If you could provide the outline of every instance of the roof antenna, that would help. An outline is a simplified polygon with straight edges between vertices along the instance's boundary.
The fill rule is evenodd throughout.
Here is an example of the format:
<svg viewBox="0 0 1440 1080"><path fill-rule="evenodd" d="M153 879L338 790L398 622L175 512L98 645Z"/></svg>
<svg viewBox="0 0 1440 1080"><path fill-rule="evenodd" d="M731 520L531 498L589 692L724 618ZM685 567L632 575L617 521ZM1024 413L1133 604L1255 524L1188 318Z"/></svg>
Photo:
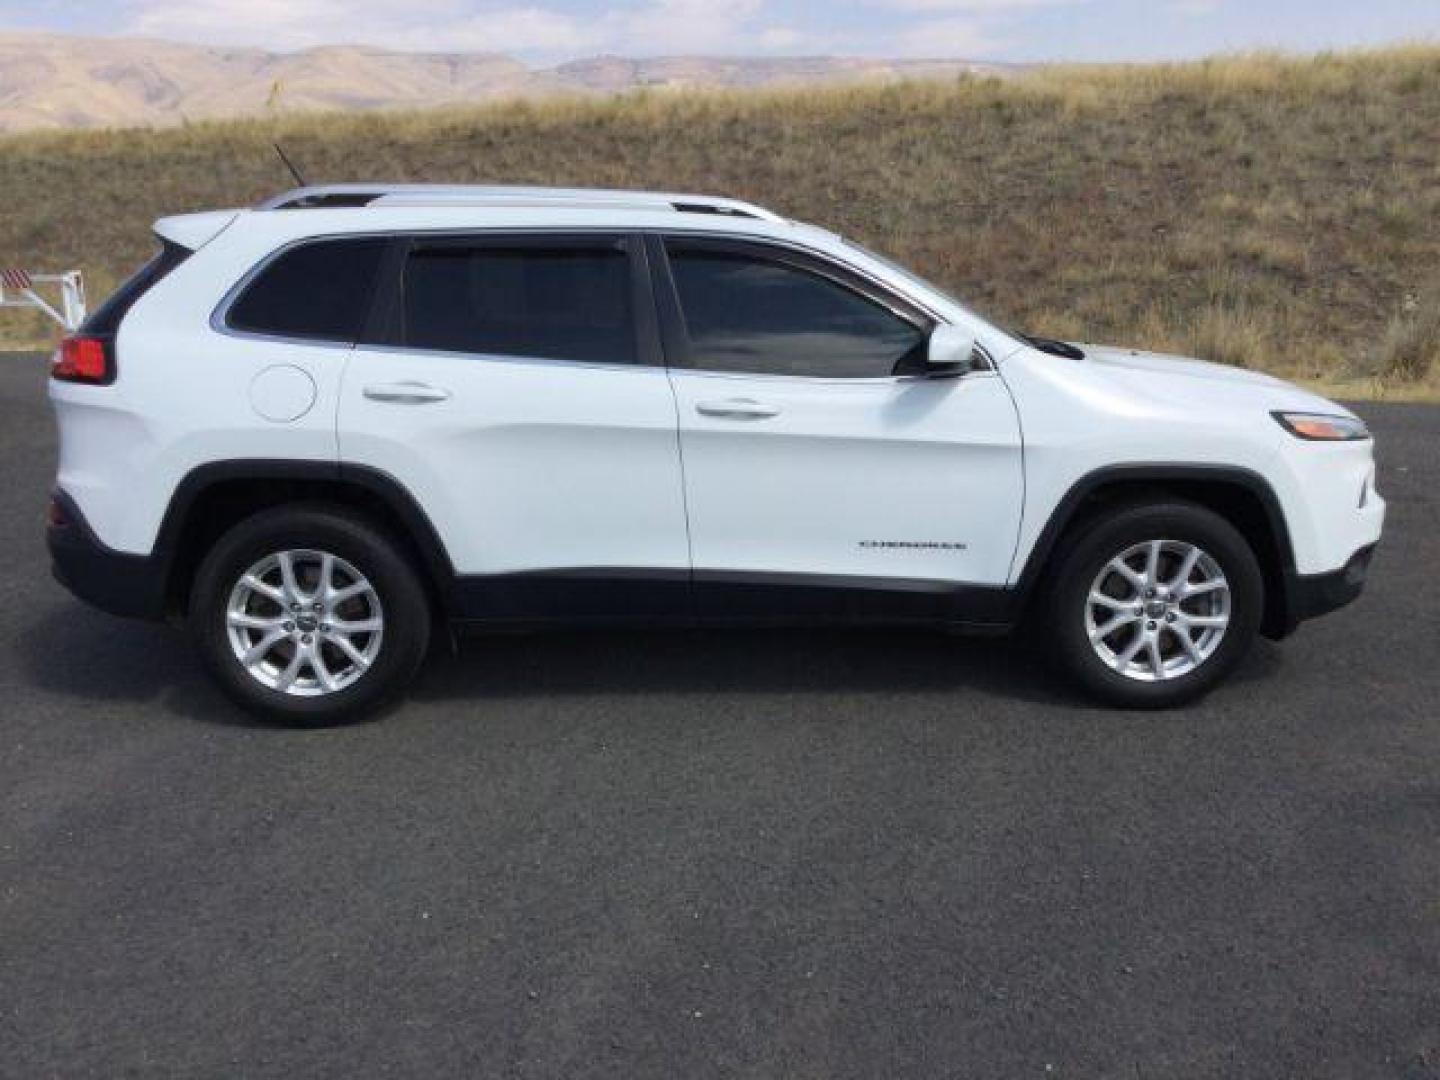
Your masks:
<svg viewBox="0 0 1440 1080"><path fill-rule="evenodd" d="M303 188L307 186L306 182L300 172L283 150L277 141L271 144L279 157L295 180L298 186Z"/></svg>

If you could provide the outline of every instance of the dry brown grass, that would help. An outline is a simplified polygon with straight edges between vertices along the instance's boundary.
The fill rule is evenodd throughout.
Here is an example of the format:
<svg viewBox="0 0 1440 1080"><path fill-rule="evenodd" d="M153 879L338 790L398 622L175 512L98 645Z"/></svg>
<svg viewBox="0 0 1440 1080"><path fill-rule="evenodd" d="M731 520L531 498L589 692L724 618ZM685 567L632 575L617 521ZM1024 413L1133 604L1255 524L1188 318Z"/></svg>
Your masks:
<svg viewBox="0 0 1440 1080"><path fill-rule="evenodd" d="M1002 321L1054 335L1181 350L1283 374L1373 388L1433 382L1440 256L1440 48L1418 47L1296 60L1259 56L1142 67L1044 69L1020 80L969 79L879 87L748 93L642 93L608 101L559 100L421 113L282 118L149 131L36 134L0 139L0 184L9 204L0 224L0 262L88 270L98 294L148 252L147 224L166 212L248 203L286 184L268 143L278 137L314 180L370 179L511 182L649 187L735 194L847 233L912 265Z"/></svg>
<svg viewBox="0 0 1440 1080"><path fill-rule="evenodd" d="M1373 375L1382 380L1403 383L1421 383L1440 368L1440 287L1435 287L1420 295L1406 298L1402 312L1392 320L1381 339L1371 370Z"/></svg>

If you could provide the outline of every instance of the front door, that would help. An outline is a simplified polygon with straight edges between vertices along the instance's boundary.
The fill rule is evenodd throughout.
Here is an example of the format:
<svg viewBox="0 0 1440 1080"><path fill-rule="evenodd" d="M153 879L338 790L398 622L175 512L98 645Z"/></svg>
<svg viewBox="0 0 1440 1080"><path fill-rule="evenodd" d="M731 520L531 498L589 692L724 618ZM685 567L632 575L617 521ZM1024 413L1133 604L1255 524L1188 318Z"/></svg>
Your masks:
<svg viewBox="0 0 1440 1080"><path fill-rule="evenodd" d="M764 243L675 236L651 244L677 402L697 599L705 616L908 618L987 622L987 604L1004 586L1016 542L1023 492L1020 431L1015 410L1004 384L991 370L950 378L926 377L924 363L930 318L871 282L819 257Z"/></svg>

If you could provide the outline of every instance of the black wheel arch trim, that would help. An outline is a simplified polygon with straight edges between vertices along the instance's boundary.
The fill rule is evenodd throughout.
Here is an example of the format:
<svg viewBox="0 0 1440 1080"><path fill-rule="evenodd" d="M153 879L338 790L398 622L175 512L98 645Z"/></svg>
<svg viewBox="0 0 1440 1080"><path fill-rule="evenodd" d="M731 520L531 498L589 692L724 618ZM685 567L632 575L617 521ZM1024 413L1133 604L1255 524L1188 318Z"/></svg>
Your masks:
<svg viewBox="0 0 1440 1080"><path fill-rule="evenodd" d="M424 563L420 568L430 579L447 616L455 613L455 570L439 534L427 514L402 483L387 472L373 467L348 463L286 459L235 459L208 463L192 470L178 483L161 523L152 555L161 564L168 591L176 584L172 578L181 559L181 541L193 510L204 494L218 485L238 481L306 481L338 484L356 488L380 500L400 523Z"/></svg>
<svg viewBox="0 0 1440 1080"><path fill-rule="evenodd" d="M1272 485L1260 474L1245 467L1172 463L1105 466L1086 474L1072 484L1051 513L1025 560L1015 585L1017 605L1024 610L1044 576L1061 536L1076 522L1085 503L1108 486L1147 484L1162 488L1168 483L1202 483L1237 487L1256 498L1263 508L1276 548L1274 554L1278 561L1276 580L1267 580L1267 586L1278 585L1280 595L1273 598L1281 605L1266 622L1266 634L1281 638L1293 630L1299 619L1293 584L1297 578L1293 548L1287 519Z"/></svg>

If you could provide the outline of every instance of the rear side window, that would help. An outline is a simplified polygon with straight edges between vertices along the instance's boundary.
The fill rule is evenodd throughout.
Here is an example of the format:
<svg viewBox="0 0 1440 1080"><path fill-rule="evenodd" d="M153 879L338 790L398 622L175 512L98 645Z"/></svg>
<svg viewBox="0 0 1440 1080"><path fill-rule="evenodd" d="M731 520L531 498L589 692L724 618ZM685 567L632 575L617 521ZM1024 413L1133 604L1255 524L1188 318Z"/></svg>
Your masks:
<svg viewBox="0 0 1440 1080"><path fill-rule="evenodd" d="M629 255L620 241L510 242L496 240L479 243L451 242L418 246L410 253L403 273L399 335L402 344L410 348L486 355L608 363L633 363L638 359Z"/></svg>
<svg viewBox="0 0 1440 1080"><path fill-rule="evenodd" d="M188 249L165 240L161 250L121 285L87 318L78 331L78 335L92 337L114 337L125 316L137 301L192 254Z"/></svg>
<svg viewBox="0 0 1440 1080"><path fill-rule="evenodd" d="M373 288L388 241L376 237L319 241L290 248L268 263L244 289L228 311L226 325L235 330L291 338L353 344L361 333L370 308Z"/></svg>

